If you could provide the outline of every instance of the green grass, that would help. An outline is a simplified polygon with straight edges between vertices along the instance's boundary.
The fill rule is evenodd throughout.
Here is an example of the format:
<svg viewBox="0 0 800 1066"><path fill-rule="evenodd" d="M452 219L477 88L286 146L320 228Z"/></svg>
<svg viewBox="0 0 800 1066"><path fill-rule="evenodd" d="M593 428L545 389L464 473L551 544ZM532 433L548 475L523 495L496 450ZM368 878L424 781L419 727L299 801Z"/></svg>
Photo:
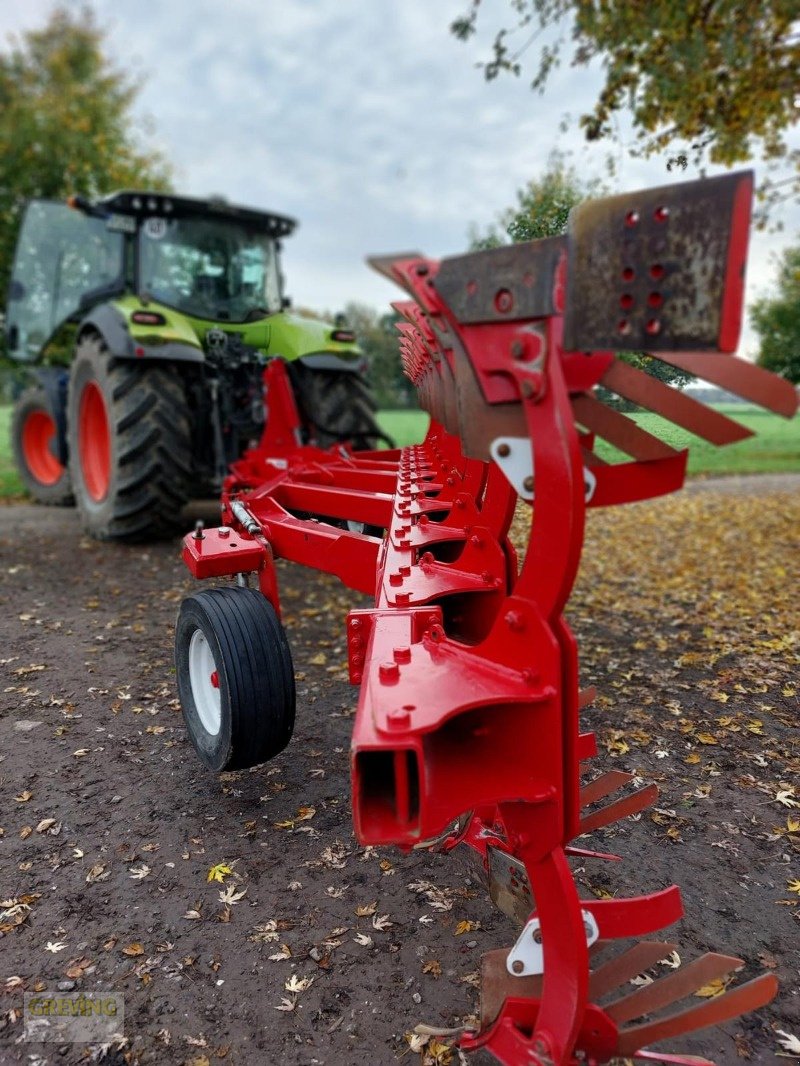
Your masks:
<svg viewBox="0 0 800 1066"><path fill-rule="evenodd" d="M422 441L426 433L429 421L427 413L417 410L401 409L403 410L383 410L378 413L378 421L382 430L394 439L398 447L405 447Z"/></svg>
<svg viewBox="0 0 800 1066"><path fill-rule="evenodd" d="M633 416L639 426L679 450L689 447L688 475L716 475L800 471L800 417L790 421L756 407L745 405L715 405L715 409L729 415L736 421L753 431L755 436L731 445L716 447L652 413L638 413ZM626 457L602 440L597 442L597 451L601 458L618 462Z"/></svg>
<svg viewBox="0 0 800 1066"><path fill-rule="evenodd" d="M7 498L22 495L22 485L13 460L11 450L10 433L12 406L0 406L0 498Z"/></svg>
<svg viewBox="0 0 800 1066"><path fill-rule="evenodd" d="M716 447L651 413L637 413L632 416L640 426L679 450L689 447L689 475L710 475L800 471L800 417L790 421L751 405L721 404L714 407L755 432L755 437L724 447ZM383 429L397 440L399 447L422 440L428 423L427 415L419 411L380 411L379 421ZM603 441L597 441L597 451L600 456L609 461L619 462L627 457Z"/></svg>
<svg viewBox="0 0 800 1066"><path fill-rule="evenodd" d="M734 404L716 406L717 410L724 412L754 431L757 436L723 448L717 448L650 413L637 414L633 416L638 424L678 449L690 447L688 470L690 475L710 475L800 471L800 417L789 421L755 407ZM382 429L395 439L399 447L420 442L424 437L428 422L428 415L418 410L388 410L379 412L378 419ZM0 406L0 499L22 495L22 486L11 455L10 438L11 406ZM618 461L624 457L611 446L599 441L597 447L599 455L607 460Z"/></svg>

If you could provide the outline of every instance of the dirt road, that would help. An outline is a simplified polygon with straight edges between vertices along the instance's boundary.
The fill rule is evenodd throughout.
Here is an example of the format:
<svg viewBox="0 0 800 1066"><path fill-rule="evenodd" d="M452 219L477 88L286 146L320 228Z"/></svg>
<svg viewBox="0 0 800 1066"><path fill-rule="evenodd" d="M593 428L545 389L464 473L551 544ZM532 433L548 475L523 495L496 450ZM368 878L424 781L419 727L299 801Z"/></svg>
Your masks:
<svg viewBox="0 0 800 1066"><path fill-rule="evenodd" d="M266 768L216 777L203 771L188 742L175 696L171 632L180 598L193 587L172 543L141 547L99 544L83 537L74 512L12 504L0 508L0 912L0 1063L73 1063L94 1060L143 1063L342 1064L418 1061L404 1037L417 1023L456 1026L477 1012L476 973L482 951L514 942L512 924L490 907L483 887L453 858L362 849L350 826L348 748L355 693L347 683L343 620L358 599L327 577L282 565L281 586L298 684L298 725L291 747ZM797 894L786 886L800 875L800 826L794 648L790 634L799 508L792 479L732 496L706 484L679 498L592 517L581 581L570 617L582 641L584 678L602 693L588 720L601 742L599 769L630 768L663 787L658 811L596 835L587 845L620 851L626 863L589 865L577 875L588 894L653 892L674 880L683 888L687 917L676 934L683 958L707 949L743 954L752 973L766 965L782 978L782 996L773 1008L682 1043L723 1063L775 1061L776 1029L799 1034ZM33 1044L22 1039L22 992L111 988L125 996L123 1045ZM746 596L733 605L729 586L738 574Z"/></svg>

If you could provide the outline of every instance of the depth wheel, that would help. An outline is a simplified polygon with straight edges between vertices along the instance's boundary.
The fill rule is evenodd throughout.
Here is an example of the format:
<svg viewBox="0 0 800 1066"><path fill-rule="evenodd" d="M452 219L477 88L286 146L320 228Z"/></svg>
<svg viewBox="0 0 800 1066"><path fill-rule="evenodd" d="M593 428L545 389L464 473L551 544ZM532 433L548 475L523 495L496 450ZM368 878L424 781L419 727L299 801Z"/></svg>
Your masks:
<svg viewBox="0 0 800 1066"><path fill-rule="evenodd" d="M175 658L179 697L190 738L204 765L215 771L241 769L267 762L286 747L294 729L296 696L292 658L286 635L271 604L255 589L225 587L201 591L186 598L180 607L175 634Z"/></svg>
<svg viewBox="0 0 800 1066"><path fill-rule="evenodd" d="M67 506L74 502L69 472L57 455L57 429L56 416L46 390L40 385L27 388L20 396L15 405L12 418L11 435L12 448L17 468L26 491L37 502L50 505Z"/></svg>
<svg viewBox="0 0 800 1066"><path fill-rule="evenodd" d="M176 370L168 365L114 360L100 336L86 333L79 342L71 370L67 408L67 429L71 478L77 504L86 530L95 538L139 541L172 535L181 529L181 510L188 497L191 470L190 417L182 382Z"/></svg>

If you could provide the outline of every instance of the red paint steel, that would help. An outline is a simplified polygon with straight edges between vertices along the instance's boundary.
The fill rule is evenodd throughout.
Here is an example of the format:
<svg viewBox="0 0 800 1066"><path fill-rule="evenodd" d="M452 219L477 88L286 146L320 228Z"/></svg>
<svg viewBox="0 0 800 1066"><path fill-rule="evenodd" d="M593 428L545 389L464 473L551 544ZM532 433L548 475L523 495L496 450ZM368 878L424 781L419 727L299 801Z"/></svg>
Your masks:
<svg viewBox="0 0 800 1066"><path fill-rule="evenodd" d="M224 528L186 537L183 557L196 577L255 572L264 595L279 605L273 557L282 557L338 576L347 586L374 597L374 608L352 610L346 628L351 683L360 686L352 739L352 800L356 834L363 844L471 849L488 872L493 851L524 867L531 918L539 922L544 973L523 986L493 962L494 1000L503 1006L460 1042L465 1049L484 1047L506 1064L598 1062L637 1051L636 1029L621 1031L610 1015L591 1002L592 953L586 934L593 921L603 942L653 933L676 921L683 911L677 887L630 899L581 900L566 857L617 858L571 844L582 833L643 809L656 796L653 787L618 796L631 775L613 773L581 782L586 762L598 754L593 734L580 731L578 714L594 694L578 691L578 647L563 615L579 564L586 508L649 498L681 487L687 453L677 452L604 403L594 387L602 381L721 444L747 435L732 419L710 414L704 425L702 405L632 371L607 351L563 352L562 317L581 294L564 288L566 243L553 277L552 313L532 319L519 318L515 294L524 293L533 269L516 279L508 262L493 299L485 260L480 267L482 311L465 324L436 287L441 265L416 254L376 261L379 269L399 283L411 299L398 304L401 359L432 422L424 442L398 451L361 453L339 445L326 451L300 444L299 419L284 363L276 359L264 371L267 423L260 444L232 466L222 494ZM658 357L724 383L785 416L797 409L784 386L730 356L661 353ZM738 330L749 203L740 193L733 214L719 347L726 351ZM735 992L730 1001L640 1027L648 1041L708 1024L766 1002L775 985L757 980ZM457 307L476 307L469 256L447 266L447 293ZM525 557L519 561L507 537L522 483L533 500ZM609 464L593 452L598 438L619 446L631 461ZM347 522L384 528L383 538L352 531ZM626 962L603 959L603 974L625 971ZM519 467L505 471L502 458L514 453ZM668 986L658 992L659 1002L672 1003ZM611 797L599 810L584 808Z"/></svg>

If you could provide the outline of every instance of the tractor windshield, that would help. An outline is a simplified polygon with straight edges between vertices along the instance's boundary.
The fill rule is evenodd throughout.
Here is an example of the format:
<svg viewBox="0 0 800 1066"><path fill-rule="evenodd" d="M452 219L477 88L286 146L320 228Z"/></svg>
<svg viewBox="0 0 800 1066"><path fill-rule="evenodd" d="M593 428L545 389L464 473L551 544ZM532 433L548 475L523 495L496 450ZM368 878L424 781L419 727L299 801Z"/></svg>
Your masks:
<svg viewBox="0 0 800 1066"><path fill-rule="evenodd" d="M281 294L276 241L264 232L233 220L201 218L154 218L144 220L140 230L139 288L153 299L193 316L214 321L241 322L280 310Z"/></svg>

